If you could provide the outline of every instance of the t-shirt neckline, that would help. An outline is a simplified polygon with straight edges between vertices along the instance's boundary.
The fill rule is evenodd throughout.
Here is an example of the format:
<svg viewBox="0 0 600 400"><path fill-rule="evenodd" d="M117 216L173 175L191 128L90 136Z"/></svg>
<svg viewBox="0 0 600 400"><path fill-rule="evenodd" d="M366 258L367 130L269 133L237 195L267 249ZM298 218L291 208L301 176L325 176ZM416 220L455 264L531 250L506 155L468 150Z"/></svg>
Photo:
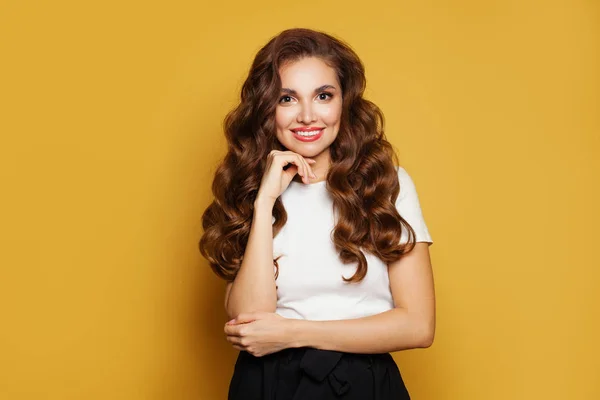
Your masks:
<svg viewBox="0 0 600 400"><path fill-rule="evenodd" d="M289 183L292 184L293 184L299 187L303 187L307 188L318 187L322 186L326 184L327 180L325 180L317 182L307 184L302 182L298 182L294 180L293 180Z"/></svg>

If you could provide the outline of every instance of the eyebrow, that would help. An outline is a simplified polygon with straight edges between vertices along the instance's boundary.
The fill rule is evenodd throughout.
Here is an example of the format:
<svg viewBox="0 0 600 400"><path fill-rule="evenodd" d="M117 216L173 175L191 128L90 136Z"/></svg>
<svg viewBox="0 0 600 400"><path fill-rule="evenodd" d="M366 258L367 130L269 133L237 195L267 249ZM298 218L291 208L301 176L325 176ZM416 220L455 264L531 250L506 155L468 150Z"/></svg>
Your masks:
<svg viewBox="0 0 600 400"><path fill-rule="evenodd" d="M315 89L314 92L315 94L319 92L323 91L327 89L331 89L336 90L336 87L328 84L325 84ZM293 95L297 95L298 94L295 90L287 88L282 88L280 92Z"/></svg>

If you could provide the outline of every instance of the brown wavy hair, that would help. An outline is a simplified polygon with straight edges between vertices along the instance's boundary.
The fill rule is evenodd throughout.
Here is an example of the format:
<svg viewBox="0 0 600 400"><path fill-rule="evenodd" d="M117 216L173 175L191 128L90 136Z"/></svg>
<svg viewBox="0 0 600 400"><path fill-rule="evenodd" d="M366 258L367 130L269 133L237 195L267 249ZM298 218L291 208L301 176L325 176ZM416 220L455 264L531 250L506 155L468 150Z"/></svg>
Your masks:
<svg viewBox="0 0 600 400"><path fill-rule="evenodd" d="M340 128L336 139L330 146L331 165L326 178L326 186L332 197L337 216L332 238L342 263L358 262L357 270L351 278L342 278L348 282L360 282L367 274L367 259L361 250L366 250L388 264L395 261L415 246L415 231L399 214L395 205L400 189L396 166L398 157L384 135L384 117L382 111L372 102L363 98L366 83L364 66L354 51L343 41L323 32L300 28L282 31L258 51L241 90L241 102L224 119L224 130L228 146L227 154L217 168L212 185L214 199L202 215L203 234L199 243L200 252L208 260L213 271L224 280L233 281L240 267L249 235L253 216L253 206L265 168L268 154L273 149L286 150L276 138L275 113L281 89L279 69L284 63L295 61L305 57L317 57L336 70L342 91L342 110ZM287 213L279 197L273 207L273 232L274 238L287 221ZM409 237L406 243L400 244L401 226L405 226ZM274 265L279 267L275 258Z"/></svg>

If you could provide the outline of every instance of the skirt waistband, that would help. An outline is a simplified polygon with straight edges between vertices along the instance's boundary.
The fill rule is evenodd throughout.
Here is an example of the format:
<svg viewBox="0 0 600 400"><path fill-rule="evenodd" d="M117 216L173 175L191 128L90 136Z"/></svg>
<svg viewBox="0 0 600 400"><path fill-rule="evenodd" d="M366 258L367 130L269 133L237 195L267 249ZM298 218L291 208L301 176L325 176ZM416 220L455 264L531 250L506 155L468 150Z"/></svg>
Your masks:
<svg viewBox="0 0 600 400"><path fill-rule="evenodd" d="M409 400L409 395L391 353L373 354L348 353L310 348L289 348L263 357L256 357L246 352L240 352L232 380L229 400L248 398L264 400L297 399L332 399L345 394L348 399L361 399L386 400L396 399ZM239 385L244 373L253 376L253 381L259 380L258 389L248 380L246 385ZM261 390L261 395L249 396L251 390ZM247 397L235 397L236 393Z"/></svg>

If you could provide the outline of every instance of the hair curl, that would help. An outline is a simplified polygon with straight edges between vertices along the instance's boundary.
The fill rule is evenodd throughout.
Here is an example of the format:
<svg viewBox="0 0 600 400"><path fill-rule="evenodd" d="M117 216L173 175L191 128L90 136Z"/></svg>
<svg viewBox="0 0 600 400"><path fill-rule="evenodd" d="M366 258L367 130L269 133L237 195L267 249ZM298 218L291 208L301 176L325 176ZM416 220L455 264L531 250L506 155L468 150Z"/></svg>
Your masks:
<svg viewBox="0 0 600 400"><path fill-rule="evenodd" d="M224 130L229 150L217 168L212 185L214 199L202 215L203 234L199 243L200 252L208 260L213 271L224 280L233 281L240 267L252 224L254 203L266 165L266 157L272 149L285 150L276 138L274 116L281 88L280 65L307 57L318 57L335 69L342 88L343 101L340 127L337 138L330 146L331 165L326 178L326 186L332 197L337 216L336 224L331 237L343 263L358 262L357 270L351 278L342 278L348 282L360 282L367 274L367 260L362 250L368 251L387 263L396 261L415 246L415 231L400 215L395 205L400 189L396 168L398 158L392 146L385 138L383 113L375 104L363 98L366 83L364 66L354 51L344 42L326 33L307 29L297 28L283 31L272 39L257 53L241 91L241 103L227 115L224 121ZM287 221L287 213L279 197L273 207L273 232L274 238ZM406 243L400 244L401 226L405 227L409 237Z"/></svg>

